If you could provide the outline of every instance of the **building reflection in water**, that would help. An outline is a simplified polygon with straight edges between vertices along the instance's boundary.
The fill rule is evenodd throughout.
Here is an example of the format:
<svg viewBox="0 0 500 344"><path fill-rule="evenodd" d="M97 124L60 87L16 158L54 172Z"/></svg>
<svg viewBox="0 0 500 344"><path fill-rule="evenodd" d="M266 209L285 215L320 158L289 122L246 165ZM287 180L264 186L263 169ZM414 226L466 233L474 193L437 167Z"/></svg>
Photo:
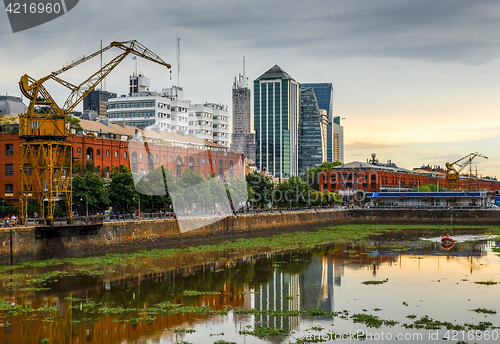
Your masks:
<svg viewBox="0 0 500 344"><path fill-rule="evenodd" d="M335 311L334 293L336 288L341 287L345 269L372 269L374 276L382 265L397 262L402 255L417 256L445 255L444 259L471 258L464 263L471 272L485 267L479 264L479 259L486 254L488 241L458 244L451 251L443 251L438 242L395 241L371 240L362 245L349 243L326 245L310 251L292 251L274 255L268 254L222 261L218 255L205 256L206 260L213 262L195 266L197 258L165 260L164 269L150 274L139 273L126 278L126 273L102 280L94 279L83 281L76 279L67 285L68 289L55 292L8 292L6 288L1 297L11 303L37 308L57 306L57 312L37 313L22 313L7 317L0 315L0 324L8 320L12 325L0 328L0 343L13 343L39 344L42 338L50 338L50 344L79 344L88 343L113 344L132 342L158 342L163 339L173 342L182 342L184 334L164 330L178 327L189 328L200 322L213 322L227 323L228 319L220 316L187 314L158 314L153 321L133 323L121 321L130 319L131 314L117 315L106 315L95 313L84 313L79 310L79 303L66 300L66 296L90 299L108 307L128 304L135 308L147 308L164 301L201 307L208 306L217 311L226 306L238 308L262 310L295 310L320 309L330 313ZM300 317L234 315L235 324L253 322L254 327L271 326L282 329L287 333L299 327ZM221 294L186 297L181 293L185 290L219 290ZM191 267L172 270L172 266L178 266L189 260ZM8 280L0 282L5 286Z"/></svg>

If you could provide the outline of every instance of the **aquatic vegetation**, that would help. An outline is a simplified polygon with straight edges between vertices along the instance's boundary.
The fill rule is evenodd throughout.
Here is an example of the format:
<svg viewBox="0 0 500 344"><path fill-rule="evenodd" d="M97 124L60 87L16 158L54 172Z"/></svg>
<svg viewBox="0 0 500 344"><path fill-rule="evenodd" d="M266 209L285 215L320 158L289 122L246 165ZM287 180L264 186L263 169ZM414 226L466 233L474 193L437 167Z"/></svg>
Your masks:
<svg viewBox="0 0 500 344"><path fill-rule="evenodd" d="M217 340L219 341L215 341L214 344L236 344L236 342L230 342L223 340Z"/></svg>
<svg viewBox="0 0 500 344"><path fill-rule="evenodd" d="M355 323L362 323L371 328L378 328L383 325L392 326L393 326L399 323L398 322L393 320L386 320L380 319L380 317L363 313L359 313L361 314L354 314L350 317L353 321Z"/></svg>
<svg viewBox="0 0 500 344"><path fill-rule="evenodd" d="M174 332L177 333L194 333L197 331L194 329L187 329L178 328L174 329Z"/></svg>
<svg viewBox="0 0 500 344"><path fill-rule="evenodd" d="M219 291L202 291L190 290L186 290L181 294L188 296L208 295L214 295L221 294L221 292Z"/></svg>
<svg viewBox="0 0 500 344"><path fill-rule="evenodd" d="M476 281L473 283L477 284L482 285L489 285L487 286L494 285L495 285L499 282L495 282L491 280L487 281Z"/></svg>
<svg viewBox="0 0 500 344"><path fill-rule="evenodd" d="M312 329L311 330L317 331L321 331L325 329L319 326L314 326L310 328Z"/></svg>
<svg viewBox="0 0 500 344"><path fill-rule="evenodd" d="M367 285L377 285L382 284L388 282L388 278L384 279L386 280L370 280L362 282L362 284Z"/></svg>
<svg viewBox="0 0 500 344"><path fill-rule="evenodd" d="M477 308L472 310L470 310L477 313L490 314L495 314L497 313L496 310L491 310L483 308Z"/></svg>
<svg viewBox="0 0 500 344"><path fill-rule="evenodd" d="M260 339L262 339L269 336L286 336L286 332L282 329L275 328L275 327L270 326L268 327L260 327L255 329L251 331L247 330L239 331L239 334L256 336Z"/></svg>

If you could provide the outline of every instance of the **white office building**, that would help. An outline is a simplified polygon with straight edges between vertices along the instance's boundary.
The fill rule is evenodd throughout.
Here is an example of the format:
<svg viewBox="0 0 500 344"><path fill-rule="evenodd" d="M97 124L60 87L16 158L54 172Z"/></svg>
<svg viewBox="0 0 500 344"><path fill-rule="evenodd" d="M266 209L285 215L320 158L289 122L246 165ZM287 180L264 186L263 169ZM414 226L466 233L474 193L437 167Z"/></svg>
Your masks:
<svg viewBox="0 0 500 344"><path fill-rule="evenodd" d="M190 101L184 100L183 87L174 86L170 88L162 89L161 93L149 91L150 79L140 75L131 75L130 80L130 92L128 96L123 95L118 98L112 98L108 100L107 113L108 118L111 123L123 123L128 126L137 127L143 129L150 126L157 126L160 130L177 133L183 135L189 134L224 146L229 148L229 124L227 107L220 104L209 103L192 105Z"/></svg>

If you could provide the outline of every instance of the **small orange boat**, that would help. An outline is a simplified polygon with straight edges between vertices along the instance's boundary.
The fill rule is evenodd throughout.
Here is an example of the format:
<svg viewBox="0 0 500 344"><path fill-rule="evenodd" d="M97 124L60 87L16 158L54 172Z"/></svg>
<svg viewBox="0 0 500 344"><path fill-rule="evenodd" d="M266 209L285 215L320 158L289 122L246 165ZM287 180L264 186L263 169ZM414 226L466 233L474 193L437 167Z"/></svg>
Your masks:
<svg viewBox="0 0 500 344"><path fill-rule="evenodd" d="M457 242L453 239L447 234L447 235L442 237L441 239L441 243L453 243Z"/></svg>

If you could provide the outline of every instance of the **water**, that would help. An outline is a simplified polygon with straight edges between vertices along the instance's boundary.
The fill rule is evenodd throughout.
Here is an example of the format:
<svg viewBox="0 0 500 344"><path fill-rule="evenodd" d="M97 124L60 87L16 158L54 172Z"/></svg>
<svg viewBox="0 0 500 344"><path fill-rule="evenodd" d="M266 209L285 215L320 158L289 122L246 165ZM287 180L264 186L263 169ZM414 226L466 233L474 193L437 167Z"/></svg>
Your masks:
<svg viewBox="0 0 500 344"><path fill-rule="evenodd" d="M213 343L221 340L238 343L295 343L298 338L314 339L345 335L350 342L359 341L351 336L358 332L367 336L366 341L385 343L397 338L404 343L456 343L462 340L468 343L494 343L500 341L500 330L492 327L500 325L500 315L474 312L478 308L500 312L499 284L485 285L474 283L489 281L500 282L500 258L491 249L500 245L494 238L473 232L456 234L457 243L449 250L442 249L439 232L421 233L407 231L400 233L391 233L361 242L338 242L307 250L271 252L267 249L248 249L213 252L179 253L166 258L147 257L129 264L109 265L108 270L91 273L78 265L26 267L3 271L0 294L11 306L22 305L17 311L0 311L0 343L79 343ZM67 277L61 274L45 279L45 284L32 282L28 286L50 290L26 289L24 281L49 271L67 271ZM465 326L463 331L447 330L444 325L436 329L415 328L415 321L429 325L429 318L456 326ZM239 333L270 326L282 334L263 338ZM386 320L380 327L368 327L373 324L354 322L364 314L378 317L365 318L369 321ZM152 309L165 301L174 304L155 314ZM467 331L471 326L490 321L482 331ZM31 312L27 307L35 308L58 306L54 309ZM256 310L253 314L243 314L235 309ZM289 312L278 316L269 316L269 311ZM365 281L379 281L380 285L364 285ZM323 311L319 316L307 315L312 311L317 313ZM298 316L287 316L293 311L297 311ZM187 306L200 307L195 309L181 308Z"/></svg>

